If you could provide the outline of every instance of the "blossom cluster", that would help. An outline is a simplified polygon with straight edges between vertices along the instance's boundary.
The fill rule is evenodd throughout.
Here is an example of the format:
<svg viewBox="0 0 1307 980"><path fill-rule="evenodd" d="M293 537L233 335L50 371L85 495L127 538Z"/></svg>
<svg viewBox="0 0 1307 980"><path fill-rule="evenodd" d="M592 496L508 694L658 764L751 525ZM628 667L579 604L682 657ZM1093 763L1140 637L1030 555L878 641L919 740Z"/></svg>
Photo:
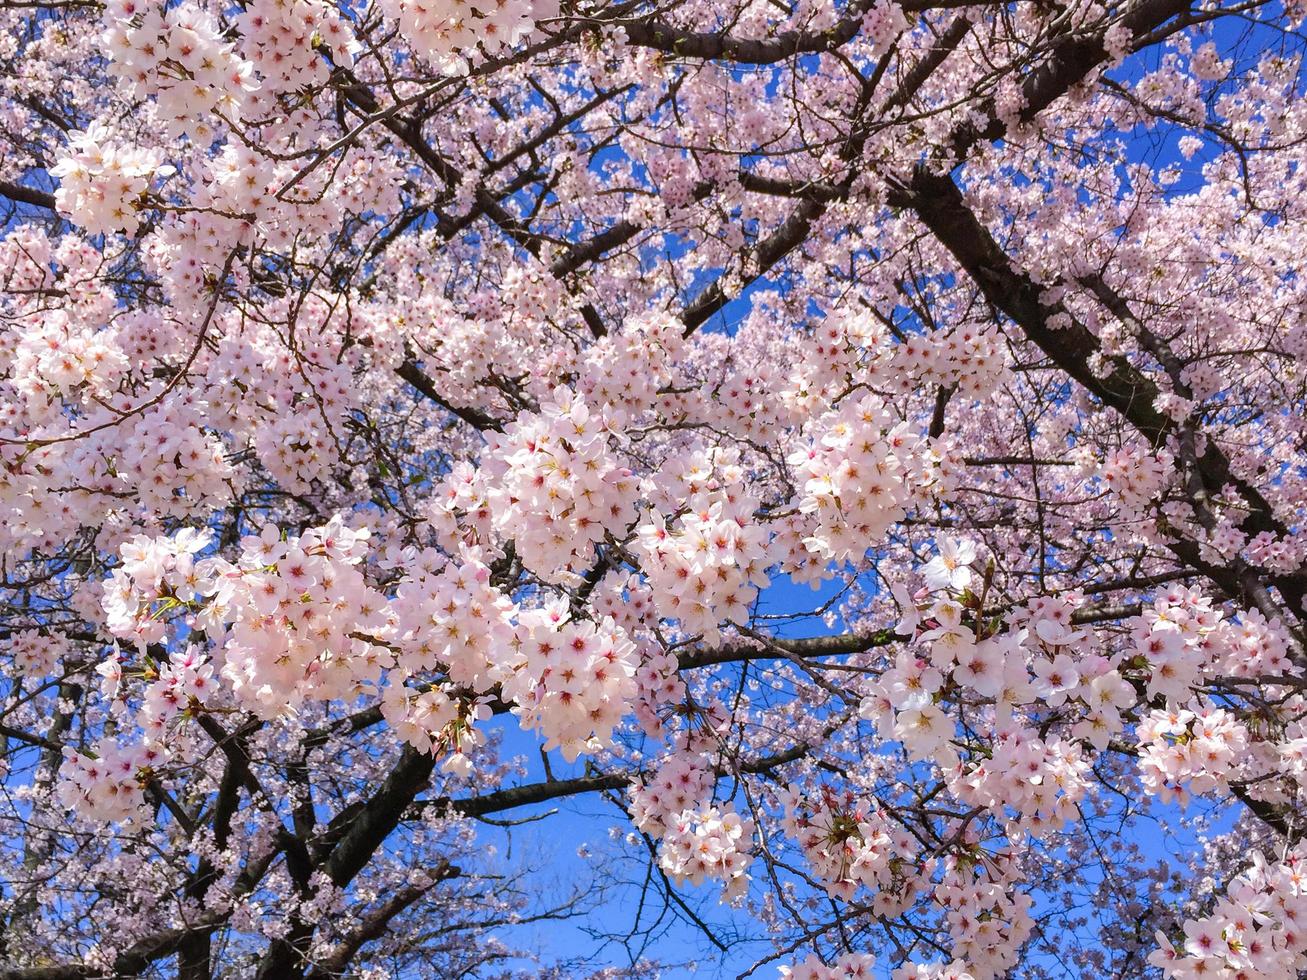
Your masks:
<svg viewBox="0 0 1307 980"><path fill-rule="evenodd" d="M929 964L907 963L895 970L891 976L893 980L977 980L960 960L955 960L948 963L933 963Z"/></svg>
<svg viewBox="0 0 1307 980"><path fill-rule="evenodd" d="M1059 824L1084 783L1079 749L1067 742L1048 746L1007 724L1018 706L1060 708L1071 703L1079 717L1072 728L1072 736L1101 750L1126 725L1120 712L1136 703L1137 694L1113 661L1092 652L1088 633L1071 625L1077 597L1039 597L1009 613L1003 629L983 628L976 621L970 590L975 584L972 566L978 556L973 545L943 537L937 541L938 555L923 568L930 604L922 608L917 597L897 588L895 594L905 613L897 629L925 650L905 649L896 654L892 666L871 684L861 706L862 716L903 744L913 758L932 758L946 768L959 763L959 756L950 744L956 725L936 696L948 685L995 701L999 709L995 753L1011 751L1027 757L1009 760L1013 768L983 762L972 774L971 789L957 788L968 796L975 792L995 803L1010 796L1023 818L1042 828L1050 815ZM980 789L995 773L1017 772L1030 767L1026 789L1002 785L991 795ZM1041 786L1047 774L1050 786L1064 780L1072 798L1060 803Z"/></svg>
<svg viewBox="0 0 1307 980"><path fill-rule="evenodd" d="M668 706L676 706L682 704L687 694L686 685L678 670L679 662L675 655L666 651L656 643L646 641L641 644L640 664L636 674L638 692L634 710L636 718L646 733L652 737L661 737L665 734L664 715Z"/></svg>
<svg viewBox="0 0 1307 980"><path fill-rule="evenodd" d="M890 48L900 35L911 26L901 6L893 0L877 0L867 6L863 14L861 26L862 33L871 45L873 53L878 56L883 55Z"/></svg>
<svg viewBox="0 0 1307 980"><path fill-rule="evenodd" d="M490 569L474 551L463 551L458 561L449 561L432 549L404 556L409 578L398 587L391 607L396 619L393 642L399 667L412 676L438 672L453 684L480 694L488 691L498 678L500 669L515 638L513 616L516 607L492 583Z"/></svg>
<svg viewBox="0 0 1307 980"><path fill-rule="evenodd" d="M610 532L621 538L635 518L636 482L627 468L619 464L608 448L609 429L604 417L593 414L585 402L561 387L536 415L522 415L504 434L490 433L481 473L492 482L488 497L497 531L513 539L524 564L547 581L556 582L593 563L593 548Z"/></svg>
<svg viewBox="0 0 1307 980"><path fill-rule="evenodd" d="M1278 537L1270 532L1260 532L1248 540L1243 553L1245 558L1253 564L1278 572L1292 572L1302 567L1307 561L1307 543L1299 536Z"/></svg>
<svg viewBox="0 0 1307 980"><path fill-rule="evenodd" d="M772 362L755 365L730 367L720 381L715 380L704 386L698 399L688 400L677 394L666 394L660 402L660 409L666 417L674 419L684 416L686 422L718 427L740 439L767 439L770 433L781 430L803 418L805 413L795 411L778 396L778 391L783 389L786 379L782 368Z"/></svg>
<svg viewBox="0 0 1307 980"><path fill-rule="evenodd" d="M1191 793L1204 794L1226 790L1233 769L1247 760L1250 738L1246 726L1232 713L1204 700L1195 699L1186 707L1167 710L1153 710L1136 725L1136 737L1140 752L1139 766L1142 783L1146 790L1167 802L1186 802Z"/></svg>
<svg viewBox="0 0 1307 980"><path fill-rule="evenodd" d="M227 447L219 436L206 430L202 420L208 407L190 392L165 398L161 403L122 425L118 433L121 439L112 468L87 462L91 474L102 469L111 490L129 489L135 491L141 503L156 514L183 517L198 500L220 499L230 486L244 484L243 476L227 458Z"/></svg>
<svg viewBox="0 0 1307 980"><path fill-rule="evenodd" d="M750 878L747 872L751 859L751 846L754 829L752 820L743 820L730 804L683 811L669 824L665 826L659 858L660 867L675 881L699 885L710 879L721 882L723 901L733 902L742 898L748 888Z"/></svg>
<svg viewBox="0 0 1307 980"><path fill-rule="evenodd" d="M50 169L50 175L61 181L55 196L57 208L88 233L94 235L121 231L133 236L139 228L142 200L156 177L163 178L173 174L173 167L163 164L159 151L132 146L124 146L114 141L107 127L93 124L84 131L70 133L68 149Z"/></svg>
<svg viewBox="0 0 1307 980"><path fill-rule="evenodd" d="M803 346L801 364L792 375L791 389L784 394L795 406L807 412L840 396L850 383L868 376L879 376L896 349L889 344L885 327L867 310L846 310L828 317L814 329L809 343Z"/></svg>
<svg viewBox="0 0 1307 980"><path fill-rule="evenodd" d="M361 47L353 37L346 19L335 4L318 0L253 0L243 6L234 21L242 37L241 49L262 82L257 98L267 98L274 94L300 89L323 80L327 74L327 64L315 46L320 43L328 49L335 64L347 67L353 64L353 56Z"/></svg>
<svg viewBox="0 0 1307 980"><path fill-rule="evenodd" d="M886 374L898 385L910 390L911 386L925 384L947 388L955 387L964 396L975 399L987 396L1002 379L1005 364L999 338L995 331L969 325L945 335L933 334L910 335L893 348L893 356Z"/></svg>
<svg viewBox="0 0 1307 980"><path fill-rule="evenodd" d="M532 33L538 21L558 16L558 0L520 0L457 2L453 0L384 0L383 10L398 22L400 32L417 53L428 59L433 65L451 74L466 72L468 58L475 59L482 55L497 55L503 48L513 46Z"/></svg>
<svg viewBox="0 0 1307 980"><path fill-rule="evenodd" d="M67 809L74 810L89 820L129 824L140 816L145 803L145 788L148 783L150 769L162 757L159 749L142 744L123 746L107 736L97 742L93 751L80 751L67 747L63 751L63 759L59 771L58 793L61 804Z"/></svg>
<svg viewBox="0 0 1307 980"><path fill-rule="evenodd" d="M997 814L1007 812L1014 814L1012 823L1037 836L1058 829L1077 818L1077 806L1088 794L1091 763L1078 742L1059 738L1041 739L1036 731L1016 726L1000 728L994 743L991 758L963 771L950 785L959 800Z"/></svg>
<svg viewBox="0 0 1307 980"><path fill-rule="evenodd" d="M850 902L861 885L873 893L873 906L878 914L896 915L910 902L916 873L914 840L909 832L878 808L868 807L848 793L838 794L824 785L813 798L793 786L784 794L785 814L782 829L798 843L813 874L823 885L830 896Z"/></svg>
<svg viewBox="0 0 1307 980"><path fill-rule="evenodd" d="M615 570L605 574L590 595L590 606L602 617L611 618L629 634L634 636L640 631L647 631L656 625L652 591L639 575L621 570Z"/></svg>
<svg viewBox="0 0 1307 980"><path fill-rule="evenodd" d="M374 638L391 627L391 615L384 597L367 583L360 568L370 533L366 528L352 529L337 517L326 525L282 539L270 529L242 541L242 556L239 565L222 567L213 604L201 621L231 623L225 637L224 679L239 702L261 717L275 717L294 710L303 699L340 700L374 688L391 653Z"/></svg>
<svg viewBox="0 0 1307 980"><path fill-rule="evenodd" d="M140 536L122 547L122 561L105 592L106 625L113 635L145 644L162 642L178 612L185 623L199 626L224 642L223 682L246 708L265 718L292 712L305 697L328 699L346 696L376 682L390 653L367 637L388 629L390 616L384 597L368 586L357 566L366 551L367 529L353 530L337 518L326 525L284 538L271 526L241 542L242 556L236 565L217 557L195 558L211 541L209 534L185 529L172 536L152 539Z"/></svg>
<svg viewBox="0 0 1307 980"><path fill-rule="evenodd" d="M611 736L636 695L636 646L611 620L593 621L571 619L565 605L556 602L542 609L526 610L519 614L513 654L505 659L506 676L501 685L504 698L514 701L522 726L540 732L546 739L546 750L558 748L570 762L583 752L592 752L611 744Z"/></svg>
<svg viewBox="0 0 1307 980"><path fill-rule="evenodd" d="M322 477L334 455L332 441L315 411L307 410L276 417L267 425L259 427L254 436L254 449L260 460L281 484L296 492L308 492L314 479Z"/></svg>
<svg viewBox="0 0 1307 980"><path fill-rule="evenodd" d="M664 759L652 777L644 781L634 783L629 790L632 820L639 829L656 837L661 837L665 831L683 812L693 809L708 796L712 786L712 775L702 765L702 760L688 753L674 753Z"/></svg>
<svg viewBox="0 0 1307 980"><path fill-rule="evenodd" d="M1100 474L1104 485L1119 499L1124 516L1133 519L1143 519L1163 496L1173 465L1165 452L1155 454L1144 446L1135 444L1125 446L1108 454L1101 464Z"/></svg>
<svg viewBox="0 0 1307 980"><path fill-rule="evenodd" d="M946 858L944 876L934 890L934 898L946 911L947 927L953 944L952 951L976 980L993 980L1006 974L1016 963L1022 946L1034 931L1035 921L1030 912L1034 904L1031 897L1013 888L1020 875L1015 857L1011 853L992 855L982 864L957 856Z"/></svg>
<svg viewBox="0 0 1307 980"><path fill-rule="evenodd" d="M110 68L138 98L154 97L158 111L173 136L188 134L199 143L213 135L212 114L222 115L229 123L240 120L247 95L258 88L252 63L236 54L236 45L224 39L221 27L211 13L188 1L176 6L140 4L135 0L115 0L106 7L105 15L110 25L104 36L104 45L111 62Z"/></svg>
<svg viewBox="0 0 1307 980"><path fill-rule="evenodd" d="M1149 963L1160 969L1165 977L1177 980L1198 980L1203 977L1236 980L1241 977L1289 978L1301 972L1307 952L1307 872L1307 846L1299 844L1279 861L1269 860L1259 852L1254 852L1251 866L1230 880L1223 896L1218 897L1210 914L1183 922L1182 936L1171 937L1160 931L1156 934L1159 948L1148 956Z"/></svg>
<svg viewBox="0 0 1307 980"><path fill-rule="evenodd" d="M931 479L923 464L923 439L908 423L894 424L873 397L848 400L818 423L809 447L793 453L788 460L802 489L798 510L807 517L809 533L803 542L811 556L823 563L838 563L860 559L869 547L881 540L891 525L902 518Z"/></svg>
<svg viewBox="0 0 1307 980"><path fill-rule="evenodd" d="M168 724L184 712L192 710L203 710L204 703L215 689L214 668L209 659L194 646L188 646L184 651L172 654L166 662L159 665L154 679L146 686L137 720L147 744L158 748L162 754L167 754L166 739Z"/></svg>
<svg viewBox="0 0 1307 980"><path fill-rule="evenodd" d="M485 735L475 727L475 723L490 717L490 710L483 700L472 700L451 696L444 686L424 685L420 689L405 684L397 677L390 675L382 689L380 708L382 716L398 738L406 742L419 752L444 755L442 770L466 776L472 772L472 760L468 752L485 743Z"/></svg>
<svg viewBox="0 0 1307 980"><path fill-rule="evenodd" d="M171 536L154 538L143 535L136 535L120 549L121 563L111 576L103 594L107 628L116 637L134 640L140 645L161 642L165 637L167 622L162 613L180 604L188 603L202 597L204 588L211 582L217 564L195 557L212 543L212 534L185 528Z"/></svg>
<svg viewBox="0 0 1307 980"><path fill-rule="evenodd" d="M59 660L66 652L67 644L59 633L28 629L14 632L8 639L9 651L13 658L14 667L20 674L36 678L45 677L54 671Z"/></svg>
<svg viewBox="0 0 1307 980"><path fill-rule="evenodd" d="M658 318L652 318L626 325L620 334L604 336L587 351L578 382L579 392L588 404L596 406L616 425L627 426L634 424L657 406L662 389L672 382L672 367L684 346L678 322Z"/></svg>
<svg viewBox="0 0 1307 980"><path fill-rule="evenodd" d="M779 976L785 980L870 980L875 963L875 958L872 954L848 952L840 955L829 966L814 954L810 955L801 962L779 968Z"/></svg>
<svg viewBox="0 0 1307 980"><path fill-rule="evenodd" d="M700 493L690 501L693 508L671 524L655 510L638 529L638 548L658 613L664 618L677 620L686 634L702 634L709 643L720 643L722 622L743 622L758 589L768 585L766 573L769 532L753 519L757 501L748 495L726 491Z"/></svg>

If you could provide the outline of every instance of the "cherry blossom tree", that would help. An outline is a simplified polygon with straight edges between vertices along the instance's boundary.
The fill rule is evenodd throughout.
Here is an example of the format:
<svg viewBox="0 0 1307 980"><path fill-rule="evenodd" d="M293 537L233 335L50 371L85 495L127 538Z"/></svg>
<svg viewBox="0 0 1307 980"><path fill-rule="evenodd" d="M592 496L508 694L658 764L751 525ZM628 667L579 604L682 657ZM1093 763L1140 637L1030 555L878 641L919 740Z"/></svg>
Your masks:
<svg viewBox="0 0 1307 980"><path fill-rule="evenodd" d="M0 51L0 975L4 980L657 975L666 921L751 976L917 980L1080 977L1283 980L1307 974L1307 107L1302 0L377 0L2 0ZM588 800L611 815L611 834L579 841L594 873L551 888L549 864L503 846L550 806ZM581 921L597 947L560 960L532 942L531 925Z"/></svg>

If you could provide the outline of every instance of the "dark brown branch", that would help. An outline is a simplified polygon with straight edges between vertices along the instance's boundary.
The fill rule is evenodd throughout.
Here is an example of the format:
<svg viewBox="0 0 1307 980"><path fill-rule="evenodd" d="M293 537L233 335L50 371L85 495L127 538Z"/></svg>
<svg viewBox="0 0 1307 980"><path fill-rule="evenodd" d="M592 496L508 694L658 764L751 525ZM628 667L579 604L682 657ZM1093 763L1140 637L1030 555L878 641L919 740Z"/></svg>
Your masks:
<svg viewBox="0 0 1307 980"><path fill-rule="evenodd" d="M19 203L47 209L52 211L56 210L55 198L53 194L4 180L0 180L0 195Z"/></svg>
<svg viewBox="0 0 1307 980"><path fill-rule="evenodd" d="M432 871L427 873L428 881L421 885L411 885L400 889L369 914L365 921L348 935L328 956L316 964L308 976L308 980L322 980L341 976L363 945L384 935L394 918L413 905L438 883L458 876L461 870L445 861Z"/></svg>
<svg viewBox="0 0 1307 980"><path fill-rule="evenodd" d="M502 423L479 409L454 405L441 396L431 379L425 374L414 360L406 359L396 370L396 374L424 396L444 409L480 431L491 430L502 431L503 427Z"/></svg>

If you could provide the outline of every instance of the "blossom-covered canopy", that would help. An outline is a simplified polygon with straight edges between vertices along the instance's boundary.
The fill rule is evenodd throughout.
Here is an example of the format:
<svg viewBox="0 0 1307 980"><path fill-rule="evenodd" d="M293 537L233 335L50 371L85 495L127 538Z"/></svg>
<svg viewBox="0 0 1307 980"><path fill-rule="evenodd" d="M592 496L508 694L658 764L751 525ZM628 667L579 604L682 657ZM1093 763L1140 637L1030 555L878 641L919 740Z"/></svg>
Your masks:
<svg viewBox="0 0 1307 980"><path fill-rule="evenodd" d="M1307 106L1301 0L15 0L0 12L0 978L343 978L730 975L917 980L1080 977L1287 980L1307 974L1307 372ZM594 943L577 952L538 939L561 921ZM574 860L532 852L543 819Z"/></svg>

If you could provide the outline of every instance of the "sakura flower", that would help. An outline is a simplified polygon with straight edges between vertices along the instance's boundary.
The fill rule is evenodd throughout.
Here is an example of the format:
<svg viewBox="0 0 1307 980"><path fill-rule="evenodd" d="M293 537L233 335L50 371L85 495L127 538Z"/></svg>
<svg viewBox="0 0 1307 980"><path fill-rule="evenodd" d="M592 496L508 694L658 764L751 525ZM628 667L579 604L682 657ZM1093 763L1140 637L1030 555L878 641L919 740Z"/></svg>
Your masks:
<svg viewBox="0 0 1307 980"><path fill-rule="evenodd" d="M1080 678L1074 662L1067 654L1059 654L1051 660L1042 657L1036 658L1033 664L1034 677L1031 690L1051 707L1058 707L1065 703L1069 693L1075 690L1080 683Z"/></svg>
<svg viewBox="0 0 1307 980"><path fill-rule="evenodd" d="M975 560L977 552L974 542L965 539L959 540L944 535L936 539L937 556L922 568L922 574L931 590L961 592L970 586L973 576L969 565Z"/></svg>

